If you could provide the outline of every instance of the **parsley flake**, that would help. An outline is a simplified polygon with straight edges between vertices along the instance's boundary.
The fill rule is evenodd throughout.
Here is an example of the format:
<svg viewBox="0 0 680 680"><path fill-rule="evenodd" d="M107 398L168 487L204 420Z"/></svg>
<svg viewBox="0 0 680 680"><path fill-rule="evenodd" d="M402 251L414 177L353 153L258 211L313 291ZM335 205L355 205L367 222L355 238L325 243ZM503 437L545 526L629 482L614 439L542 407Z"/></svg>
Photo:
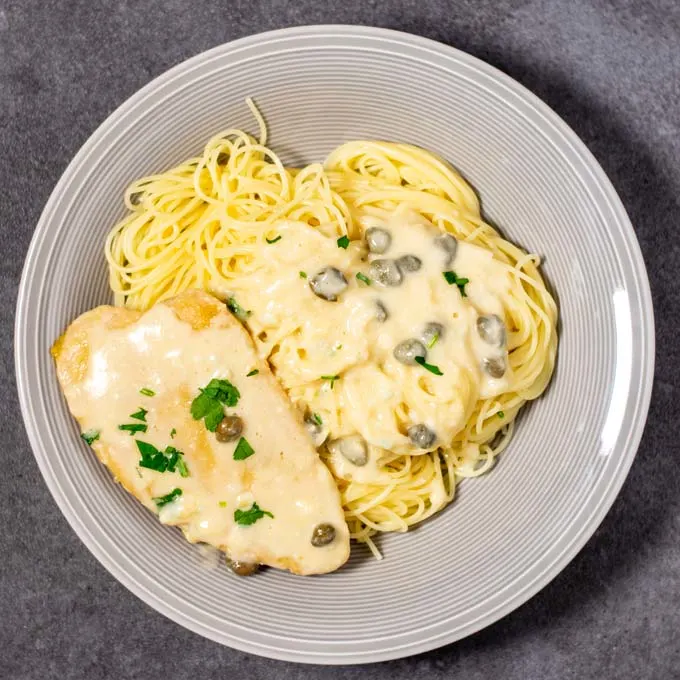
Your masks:
<svg viewBox="0 0 680 680"><path fill-rule="evenodd" d="M244 460L253 455L255 451L244 437L241 437L238 442L234 451L233 456L233 460Z"/></svg>
<svg viewBox="0 0 680 680"><path fill-rule="evenodd" d="M234 297L230 297L226 304L230 312L236 316L239 320L244 321L252 314L252 311L246 310L238 304Z"/></svg>
<svg viewBox="0 0 680 680"><path fill-rule="evenodd" d="M139 466L160 472L174 472L177 470L182 477L188 477L189 473L188 469L183 459L183 452L171 446L166 447L165 451L161 451L151 444L141 440L134 440L141 455Z"/></svg>
<svg viewBox="0 0 680 680"><path fill-rule="evenodd" d="M360 281L367 285L371 285L372 282L371 279L362 273L361 272L357 272L356 274L356 278Z"/></svg>
<svg viewBox="0 0 680 680"><path fill-rule="evenodd" d="M185 478L189 476L188 468L185 463L183 457L179 456L177 460L177 470L181 477ZM172 447L167 447L170 448Z"/></svg>
<svg viewBox="0 0 680 680"><path fill-rule="evenodd" d="M131 436L138 432L147 432L147 424L143 423L130 423L128 424L122 424L118 426L118 429L122 431L127 431Z"/></svg>
<svg viewBox="0 0 680 680"><path fill-rule="evenodd" d="M152 390L146 387L139 390L140 394L151 397L155 396L156 393Z"/></svg>
<svg viewBox="0 0 680 680"><path fill-rule="evenodd" d="M156 497L152 499L156 504L159 509L164 506L172 502L182 495L182 490L179 488L175 488L169 493L165 495L160 497Z"/></svg>
<svg viewBox="0 0 680 680"><path fill-rule="evenodd" d="M227 507L227 502L225 501L219 501L218 505L221 507Z"/></svg>
<svg viewBox="0 0 680 680"><path fill-rule="evenodd" d="M231 407L236 405L240 397L240 392L229 380L223 379L212 379L210 382L201 392L223 403L227 406Z"/></svg>
<svg viewBox="0 0 680 680"><path fill-rule="evenodd" d="M318 413L313 413L312 416L312 420L317 424L320 426L323 426L323 422L321 418Z"/></svg>
<svg viewBox="0 0 680 680"><path fill-rule="evenodd" d="M172 428L171 432L170 430L170 435L171 439L175 439L174 438L177 432L175 428Z"/></svg>
<svg viewBox="0 0 680 680"><path fill-rule="evenodd" d="M300 271L299 274L300 278L305 279L307 279L307 273L303 271Z"/></svg>
<svg viewBox="0 0 680 680"><path fill-rule="evenodd" d="M204 419L205 426L209 431L214 432L224 416L223 404L229 407L236 406L240 397L240 392L230 381L222 379L212 379L208 385L200 390L200 394L191 403L191 414L194 420Z"/></svg>
<svg viewBox="0 0 680 680"><path fill-rule="evenodd" d="M446 271L442 274L449 285L456 285L460 292L462 297L467 297L465 289L465 285L469 283L469 278L463 278L459 277L452 271Z"/></svg>
<svg viewBox="0 0 680 680"><path fill-rule="evenodd" d="M277 242L282 239L282 235L278 235L278 236L271 240L268 238L265 239L268 244L273 244Z"/></svg>
<svg viewBox="0 0 680 680"><path fill-rule="evenodd" d="M321 378L322 380L326 380L330 381L330 387L332 390L334 386L334 382L340 378L340 376L338 375L322 375Z"/></svg>
<svg viewBox="0 0 680 680"><path fill-rule="evenodd" d="M250 371L250 372L246 374L246 377L251 377L256 375L259 374L259 369L254 369Z"/></svg>
<svg viewBox="0 0 680 680"><path fill-rule="evenodd" d="M265 516L267 516L273 519L274 518L273 514L268 511L261 509L255 501L250 508L246 510L237 509L234 513L234 519L237 524L244 526L248 526L253 524L257 521Z"/></svg>
<svg viewBox="0 0 680 680"><path fill-rule="evenodd" d="M434 374L439 376L444 375L437 365L430 364L426 362L424 357L420 356L415 356L415 362L430 372Z"/></svg>
<svg viewBox="0 0 680 680"><path fill-rule="evenodd" d="M141 406L138 411L130 415L129 417L138 420L145 422L146 422L146 416L148 412L149 411L143 408Z"/></svg>
<svg viewBox="0 0 680 680"><path fill-rule="evenodd" d="M427 345L427 348L430 349L434 347L439 338L439 333L435 333L430 341Z"/></svg>
<svg viewBox="0 0 680 680"><path fill-rule="evenodd" d="M139 466L161 472L166 472L168 461L164 454L151 444L140 440L134 440L141 455Z"/></svg>
<svg viewBox="0 0 680 680"><path fill-rule="evenodd" d="M336 242L338 247L343 249L347 249L350 242L349 238L346 235L339 238L338 238Z"/></svg>
<svg viewBox="0 0 680 680"><path fill-rule="evenodd" d="M219 424L224 417L224 413L222 407L216 408L211 411L205 416L204 421L206 428L207 429L212 432L215 432Z"/></svg>
<svg viewBox="0 0 680 680"><path fill-rule="evenodd" d="M499 411L498 413L497 411L497 416L502 419L506 416L505 415L503 411Z"/></svg>
<svg viewBox="0 0 680 680"><path fill-rule="evenodd" d="M87 444L91 446L93 442L100 438L100 431L96 430L89 430L80 434L81 437Z"/></svg>

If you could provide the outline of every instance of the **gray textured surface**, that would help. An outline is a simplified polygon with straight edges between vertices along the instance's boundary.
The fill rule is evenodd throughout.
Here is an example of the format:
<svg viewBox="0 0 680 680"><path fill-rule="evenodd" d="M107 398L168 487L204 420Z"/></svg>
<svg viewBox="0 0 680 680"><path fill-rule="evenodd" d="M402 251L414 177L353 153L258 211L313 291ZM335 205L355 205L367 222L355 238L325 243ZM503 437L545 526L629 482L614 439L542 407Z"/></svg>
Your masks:
<svg viewBox="0 0 680 680"><path fill-rule="evenodd" d="M1 376L7 397L0 402L0 427L4 460L0 480L0 505L4 522L0 531L0 678L218 678L234 676L252 678L476 678L680 678L680 475L677 461L680 445L678 346L675 335L680 304L680 242L676 234L680 216L680 11L679 3L494 1L448 3L444 0L380 3L364 0L334 10L318 0L243 2L109 2L94 10L91 2L0 2L0 223L4 255L0 269L0 290L8 302L0 312ZM420 657L363 668L324 669L270 661L231 651L184 631L134 598L91 557L64 521L43 484L23 434L13 382L12 338L13 306L23 257L41 208L68 161L105 116L149 79L189 56L232 38L286 25L324 22L373 24L415 32L457 46L498 66L537 93L575 129L602 163L630 212L648 264L657 314L657 378L648 427L627 484L601 528L577 558L551 585L512 615L469 639Z"/></svg>

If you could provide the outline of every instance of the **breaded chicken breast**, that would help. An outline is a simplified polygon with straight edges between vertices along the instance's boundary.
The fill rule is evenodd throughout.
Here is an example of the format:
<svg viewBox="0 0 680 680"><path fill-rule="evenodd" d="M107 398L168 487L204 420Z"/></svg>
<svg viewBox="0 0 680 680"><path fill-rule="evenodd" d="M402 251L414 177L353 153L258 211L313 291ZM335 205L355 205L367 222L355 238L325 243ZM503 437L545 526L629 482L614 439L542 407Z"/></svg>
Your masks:
<svg viewBox="0 0 680 680"><path fill-rule="evenodd" d="M143 313L109 306L98 307L77 318L53 347L58 377L69 407L81 428L83 437L119 482L165 524L178 525L190 542L205 542L225 552L236 572L249 573L250 565L263 564L301 574L317 574L335 571L349 556L349 536L337 488L329 471L319 458L300 417L268 368L258 357L249 334L220 301L205 292L188 291Z"/></svg>

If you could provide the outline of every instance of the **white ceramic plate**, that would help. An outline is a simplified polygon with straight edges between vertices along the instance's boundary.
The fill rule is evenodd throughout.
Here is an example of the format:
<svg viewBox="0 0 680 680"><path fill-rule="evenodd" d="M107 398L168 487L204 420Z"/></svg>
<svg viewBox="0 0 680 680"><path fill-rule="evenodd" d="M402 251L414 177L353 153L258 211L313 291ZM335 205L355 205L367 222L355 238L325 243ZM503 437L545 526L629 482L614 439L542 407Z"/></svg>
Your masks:
<svg viewBox="0 0 680 680"><path fill-rule="evenodd" d="M179 623L209 638L253 653L290 660L321 663L365 662L407 656L459 639L502 617L538 591L568 563L599 525L623 483L641 436L651 392L654 349L653 313L646 272L631 224L611 184L587 149L557 115L509 77L455 49L414 36L370 28L317 26L256 35L206 52L166 72L122 105L91 137L66 170L42 214L25 265L16 315L16 370L23 415L39 467L60 508L82 540L113 575L146 602ZM453 163L480 193L485 213L511 240L544 256L544 270L559 299L561 322L557 371L549 391L520 417L513 442L491 475L464 482L453 505L409 534L388 536L379 542L386 559L378 563L357 547L347 568L330 576L302 578L271 570L249 579L234 578L224 567L208 568L199 551L172 529L164 527L117 485L83 442L61 396L48 348L78 313L111 300L103 251L104 236L123 213L122 191L131 180L168 167L197 152L214 132L232 125L257 131L243 98L253 96L269 123L272 146L289 165L318 161L343 140L371 138L408 142L435 151Z"/></svg>

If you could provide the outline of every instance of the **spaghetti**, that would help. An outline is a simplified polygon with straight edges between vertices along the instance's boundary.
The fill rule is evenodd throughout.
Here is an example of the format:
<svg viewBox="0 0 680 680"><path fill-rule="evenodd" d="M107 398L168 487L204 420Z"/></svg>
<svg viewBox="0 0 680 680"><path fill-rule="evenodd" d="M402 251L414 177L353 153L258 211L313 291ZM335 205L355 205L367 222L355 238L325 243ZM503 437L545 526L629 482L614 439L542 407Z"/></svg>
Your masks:
<svg viewBox="0 0 680 680"><path fill-rule="evenodd" d="M402 531L436 513L453 499L457 480L486 473L511 437L514 418L524 403L541 395L552 374L556 350L556 306L538 271L539 259L508 242L483 220L475 193L455 171L431 153L409 145L367 141L348 142L332 152L325 163L287 169L267 146L264 122L249 101L260 124L259 141L239 130L222 131L208 142L202 154L166 172L137 180L126 190L125 203L130 212L107 236L106 252L116 304L143 310L188 288L201 287L224 299L246 324L262 356L267 358L281 384L302 412L319 420L326 443L318 449L336 478L352 537L367 544L379 556L371 537L383 531ZM417 276L407 273L404 288L382 288L366 274L377 256L367 255L363 240L368 228L379 226L394 234L393 249L417 253L423 267ZM395 361L390 343L429 315L446 316L452 329L428 349L428 356L440 357L437 374ZM341 302L333 305L309 293L309 280L324 263L353 277ZM480 316L502 320L505 336L502 351L489 359L478 353L489 350L472 331ZM435 251L422 249L438 234L452 234L459 245L452 276L442 278ZM368 443L368 461L360 467L350 465L328 444L358 434ZM410 422L428 422L438 434L437 443L420 450L407 435ZM395 309L412 309L410 316L396 313L381 327L366 311L379 294ZM504 375L496 380L477 368L488 361L503 362Z"/></svg>

